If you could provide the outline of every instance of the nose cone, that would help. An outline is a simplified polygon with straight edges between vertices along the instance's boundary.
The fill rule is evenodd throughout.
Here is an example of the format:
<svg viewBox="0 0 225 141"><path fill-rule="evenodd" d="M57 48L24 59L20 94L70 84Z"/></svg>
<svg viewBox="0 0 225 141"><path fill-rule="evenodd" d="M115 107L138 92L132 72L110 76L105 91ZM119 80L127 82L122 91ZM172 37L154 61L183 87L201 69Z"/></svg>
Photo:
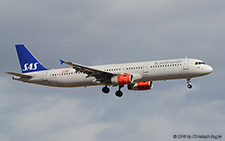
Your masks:
<svg viewBox="0 0 225 141"><path fill-rule="evenodd" d="M206 70L208 75L210 73L214 70L213 69L212 67L208 65Z"/></svg>

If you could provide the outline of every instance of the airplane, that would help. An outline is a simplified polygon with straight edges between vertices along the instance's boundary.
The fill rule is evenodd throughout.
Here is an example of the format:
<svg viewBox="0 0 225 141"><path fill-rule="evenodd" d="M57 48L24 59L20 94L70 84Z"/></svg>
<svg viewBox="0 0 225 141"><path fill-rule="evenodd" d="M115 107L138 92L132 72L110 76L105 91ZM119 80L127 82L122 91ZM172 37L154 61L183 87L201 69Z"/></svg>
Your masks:
<svg viewBox="0 0 225 141"><path fill-rule="evenodd" d="M48 86L59 87L84 87L98 85L103 85L102 92L106 94L110 92L109 86L119 86L119 89L114 93L118 97L122 97L123 93L120 89L127 85L128 90L140 91L149 90L153 89L153 81L167 80L176 79L187 79L187 86L190 90L193 87L190 83L192 78L203 76L209 74L213 71L212 67L206 64L202 60L196 59L186 58L167 60L152 61L129 63L113 64L109 65L87 66L76 63L60 60L61 64L66 64L72 67L69 68L48 69L42 65L30 51L26 48L24 44L15 45L17 53L21 68L22 73L6 72L11 75L13 75L12 79L24 82L42 85Z"/></svg>

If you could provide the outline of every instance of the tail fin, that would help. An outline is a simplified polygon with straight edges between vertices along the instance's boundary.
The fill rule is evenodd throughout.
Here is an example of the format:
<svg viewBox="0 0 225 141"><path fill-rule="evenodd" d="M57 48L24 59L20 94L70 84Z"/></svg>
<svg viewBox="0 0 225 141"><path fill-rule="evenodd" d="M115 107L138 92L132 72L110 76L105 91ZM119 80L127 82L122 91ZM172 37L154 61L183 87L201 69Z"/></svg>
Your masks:
<svg viewBox="0 0 225 141"><path fill-rule="evenodd" d="M35 57L23 44L19 44L21 45L15 45L17 52L17 53L19 60L22 72L23 73L25 73L37 71L47 70Z"/></svg>

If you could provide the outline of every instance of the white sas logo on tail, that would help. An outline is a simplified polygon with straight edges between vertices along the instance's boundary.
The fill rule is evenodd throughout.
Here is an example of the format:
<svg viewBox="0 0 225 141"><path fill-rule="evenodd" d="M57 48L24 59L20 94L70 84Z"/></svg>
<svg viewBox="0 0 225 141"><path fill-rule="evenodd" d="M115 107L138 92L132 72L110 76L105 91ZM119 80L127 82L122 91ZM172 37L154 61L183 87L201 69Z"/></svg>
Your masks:
<svg viewBox="0 0 225 141"><path fill-rule="evenodd" d="M26 71L31 70L29 71L34 70L38 69L37 68L38 62L34 63L27 64L29 63L24 64L24 68L23 71Z"/></svg>

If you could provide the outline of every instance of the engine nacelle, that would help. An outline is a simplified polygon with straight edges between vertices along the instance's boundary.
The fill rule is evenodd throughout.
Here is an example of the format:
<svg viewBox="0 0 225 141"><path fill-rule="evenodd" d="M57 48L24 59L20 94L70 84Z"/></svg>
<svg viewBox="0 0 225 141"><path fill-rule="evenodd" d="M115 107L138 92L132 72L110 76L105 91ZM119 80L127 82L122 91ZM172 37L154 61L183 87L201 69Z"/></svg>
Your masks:
<svg viewBox="0 0 225 141"><path fill-rule="evenodd" d="M134 90L138 91L149 90L153 88L153 84L152 81L144 81L146 82L141 82L133 84L129 84L128 87L129 90Z"/></svg>
<svg viewBox="0 0 225 141"><path fill-rule="evenodd" d="M132 74L120 74L122 75L115 76L111 78L111 83L113 84L120 85L129 84L133 83L134 79Z"/></svg>

